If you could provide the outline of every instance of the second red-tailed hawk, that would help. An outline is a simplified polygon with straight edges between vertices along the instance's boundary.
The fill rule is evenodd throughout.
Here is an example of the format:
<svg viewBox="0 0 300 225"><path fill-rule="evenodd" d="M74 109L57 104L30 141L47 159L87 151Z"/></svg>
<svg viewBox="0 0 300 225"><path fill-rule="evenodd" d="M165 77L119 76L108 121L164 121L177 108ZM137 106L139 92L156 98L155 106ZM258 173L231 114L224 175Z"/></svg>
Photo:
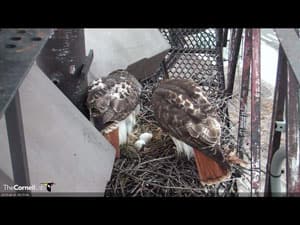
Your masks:
<svg viewBox="0 0 300 225"><path fill-rule="evenodd" d="M177 151L186 155L189 159L194 158L196 163L201 183L204 184L214 184L222 181L231 176L231 168L230 164L234 162L240 162L236 156L227 154L221 147L220 141L221 135L221 121L216 110L201 90L201 87L191 80L181 79L163 80L154 91L152 98L152 104L155 116L161 128L170 135L176 146Z"/></svg>
<svg viewBox="0 0 300 225"><path fill-rule="evenodd" d="M128 135L132 132L136 122L136 115L139 113L140 107L139 103L142 86L134 76L125 70L116 70L106 77L95 80L89 85L87 101L87 106L90 113L90 119L96 128L103 133L103 134L117 150L117 157L119 157L119 145L126 143Z"/></svg>

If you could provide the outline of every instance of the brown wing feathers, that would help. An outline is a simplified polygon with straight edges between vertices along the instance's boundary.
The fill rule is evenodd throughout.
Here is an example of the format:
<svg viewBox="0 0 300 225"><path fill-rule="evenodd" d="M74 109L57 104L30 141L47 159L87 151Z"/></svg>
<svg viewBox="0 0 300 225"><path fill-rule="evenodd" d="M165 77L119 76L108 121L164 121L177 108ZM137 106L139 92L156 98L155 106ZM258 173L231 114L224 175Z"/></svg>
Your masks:
<svg viewBox="0 0 300 225"><path fill-rule="evenodd" d="M199 86L192 81L180 79L162 81L153 94L152 99L152 103L156 119L163 129L168 132L173 136L191 146L195 149L195 158L201 180L207 183L212 183L229 176L230 169L230 165L225 159L219 144L220 140L221 130L217 114L212 105L203 94Z"/></svg>

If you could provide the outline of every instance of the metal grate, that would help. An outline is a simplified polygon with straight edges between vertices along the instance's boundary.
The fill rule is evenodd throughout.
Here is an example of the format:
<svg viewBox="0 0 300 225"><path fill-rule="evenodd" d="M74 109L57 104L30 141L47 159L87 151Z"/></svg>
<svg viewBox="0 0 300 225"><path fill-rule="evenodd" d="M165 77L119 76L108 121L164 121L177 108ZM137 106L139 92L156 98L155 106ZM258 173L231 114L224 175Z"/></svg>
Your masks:
<svg viewBox="0 0 300 225"><path fill-rule="evenodd" d="M165 60L165 65L167 69L166 73L169 78L177 78L192 79L201 85L204 86L214 87L214 89L220 91L225 89L222 55L222 47L216 43L219 37L218 32L214 29L165 29L161 29L161 31L164 36L171 44L171 49Z"/></svg>
<svg viewBox="0 0 300 225"><path fill-rule="evenodd" d="M178 48L183 49L181 48L188 49L196 49L201 51L211 49L216 49L216 30L214 29L162 29L160 30L167 39L171 45L173 49Z"/></svg>

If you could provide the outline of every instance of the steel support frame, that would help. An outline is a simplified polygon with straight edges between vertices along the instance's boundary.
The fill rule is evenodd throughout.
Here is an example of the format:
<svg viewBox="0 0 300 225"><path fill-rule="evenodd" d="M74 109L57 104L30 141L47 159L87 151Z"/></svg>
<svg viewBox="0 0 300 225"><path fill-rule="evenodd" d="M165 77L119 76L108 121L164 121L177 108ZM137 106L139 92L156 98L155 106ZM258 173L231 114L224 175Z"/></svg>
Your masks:
<svg viewBox="0 0 300 225"><path fill-rule="evenodd" d="M300 66L298 62L300 47L300 41L296 31L293 29L275 29L276 34L280 42L278 65L277 82L275 91L272 122L270 142L267 169L268 170L272 161L274 154L278 149L280 145L280 139L281 135L279 131L275 131L275 121L282 121L284 116L286 121L286 190L286 196L300 196L300 152L299 141L300 137L299 130L299 120L300 116L299 101L299 90L300 70ZM271 196L270 188L270 175L268 175L268 179L266 179L265 190L265 196ZM285 114L283 117L284 111L285 108Z"/></svg>
<svg viewBox="0 0 300 225"><path fill-rule="evenodd" d="M0 118L5 114L7 132L10 154L13 175L14 183L20 186L30 186L30 180L26 149L25 139L20 100L19 88L33 64L37 56L47 41L52 32L52 29L3 29L0 34L1 50L1 72L0 83L1 99ZM16 191L16 196L31 196L31 191Z"/></svg>
<svg viewBox="0 0 300 225"><path fill-rule="evenodd" d="M88 56L86 56L85 39L84 29L57 29L47 43L41 52L41 53L37 59L37 63L40 68L79 110L85 117L89 117L88 111L85 103L87 95L88 83L87 77L89 69L93 59L93 50L90 50Z"/></svg>
<svg viewBox="0 0 300 225"><path fill-rule="evenodd" d="M236 72L236 68L238 60L239 53L242 36L243 30L243 29L238 28L240 29L232 29L231 32L230 47L228 64L227 83L227 87L226 92L227 96L231 96L233 91L234 85L235 76Z"/></svg>
<svg viewBox="0 0 300 225"><path fill-rule="evenodd" d="M260 70L261 66L260 47L260 29L252 29L252 54L251 77L251 187L252 193L259 194L260 190L261 170L261 131L260 133L261 127L260 119L261 89L261 77Z"/></svg>
<svg viewBox="0 0 300 225"><path fill-rule="evenodd" d="M13 99L9 105L5 113L6 120L7 132L9 144L13 175L14 179L14 183L20 186L30 186L30 181L28 164L26 150L24 131L23 124L21 108L20 101L19 91L17 91ZM17 195L26 193L29 194L31 192L27 191L22 192L18 191Z"/></svg>
<svg viewBox="0 0 300 225"><path fill-rule="evenodd" d="M245 49L243 57L242 79L241 87L240 100L239 120L238 133L237 141L238 145L237 154L238 152L239 157L243 159L245 153L241 150L244 143L245 134L247 127L246 123L247 113L247 103L249 90L250 76L250 70L252 54L252 29L247 29L245 30L245 34L244 49Z"/></svg>
<svg viewBox="0 0 300 225"><path fill-rule="evenodd" d="M286 58L283 51L282 47L280 45L279 50L276 83L274 91L272 118L270 134L269 145L267 164L266 168L267 174L266 172L265 187L264 196L271 196L271 192L270 179L271 177L269 171L271 171L271 163L275 152L279 150L280 146L281 138L281 132L275 130L275 121L282 121L284 117L284 107L286 94L286 90L287 84L286 85L287 63Z"/></svg>
<svg viewBox="0 0 300 225"><path fill-rule="evenodd" d="M286 108L286 153L287 157L286 164L287 187L286 188L287 192L287 196L300 196L300 156L299 137L300 139L299 130L299 84L293 71L288 64L287 77L287 85Z"/></svg>
<svg viewBox="0 0 300 225"><path fill-rule="evenodd" d="M244 50L243 63L242 80L240 98L240 108L239 117L238 138L237 140L238 144L238 153L241 158L243 158L243 153L242 148L244 140L246 129L247 107L247 103L249 87L249 84L251 84L251 141L251 196L254 194L259 194L260 190L260 183L261 175L260 171L261 165L261 151L260 122L260 107L261 99L260 92L261 86L260 63L260 29L245 29L245 35Z"/></svg>

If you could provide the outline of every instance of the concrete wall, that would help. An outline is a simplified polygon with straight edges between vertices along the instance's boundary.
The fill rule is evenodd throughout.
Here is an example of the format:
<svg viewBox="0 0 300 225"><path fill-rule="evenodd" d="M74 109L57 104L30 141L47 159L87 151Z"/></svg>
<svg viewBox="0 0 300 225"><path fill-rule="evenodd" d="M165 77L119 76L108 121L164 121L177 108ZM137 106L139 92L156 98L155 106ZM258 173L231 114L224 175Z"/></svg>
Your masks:
<svg viewBox="0 0 300 225"><path fill-rule="evenodd" d="M0 167L2 171L0 173L6 174L6 176L1 176L1 182L3 182L8 179L7 178L7 177L13 180L13 175L11 163L10 164L11 160L9 149L8 139L7 135L7 131L5 117L4 115L3 117L0 121ZM0 185L0 190L2 190L3 185Z"/></svg>
<svg viewBox="0 0 300 225"><path fill-rule="evenodd" d="M98 195L105 190L105 186L110 178L114 160L115 151L112 146L108 143L90 123L43 73L36 65L34 65L20 88L21 104L23 115L23 119L31 184L39 185L42 182L56 182L52 189L52 193L63 192L67 192L71 193L76 192L94 193ZM13 180L4 117L0 121L0 170Z"/></svg>
<svg viewBox="0 0 300 225"><path fill-rule="evenodd" d="M158 29L85 29L86 55L90 49L94 49L94 59L90 69L89 82L90 80L105 76L114 70L119 69L126 69L129 65L146 58L150 58L170 48L170 46L159 31ZM156 67L159 68L159 62Z"/></svg>

